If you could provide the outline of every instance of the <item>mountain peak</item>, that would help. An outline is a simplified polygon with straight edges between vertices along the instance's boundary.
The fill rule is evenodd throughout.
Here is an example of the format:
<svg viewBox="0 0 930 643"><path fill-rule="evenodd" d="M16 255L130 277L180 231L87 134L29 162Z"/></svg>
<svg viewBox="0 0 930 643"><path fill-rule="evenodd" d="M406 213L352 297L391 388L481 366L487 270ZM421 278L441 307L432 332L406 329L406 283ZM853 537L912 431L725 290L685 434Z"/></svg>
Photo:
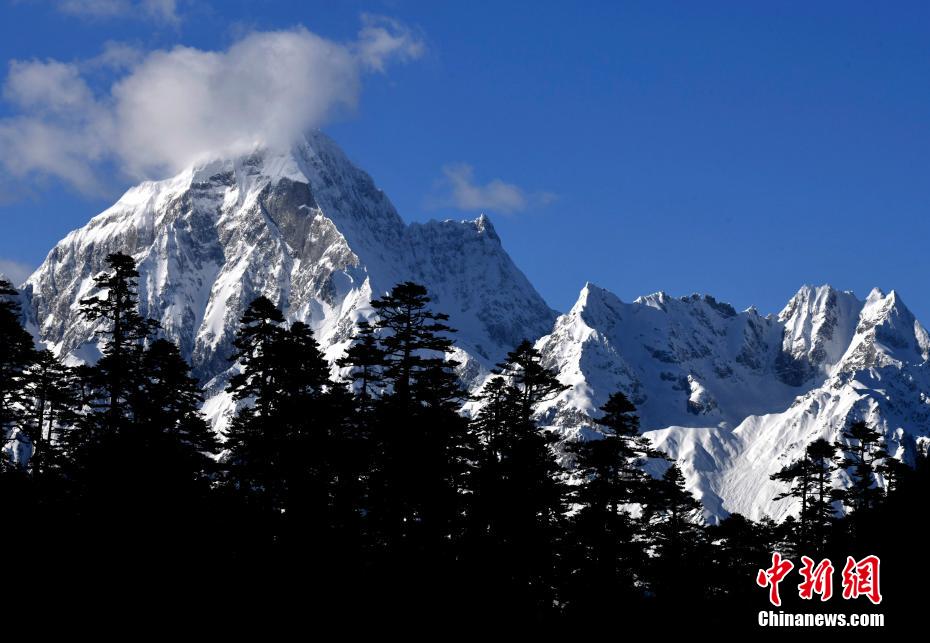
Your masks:
<svg viewBox="0 0 930 643"><path fill-rule="evenodd" d="M489 217L486 214L482 213L472 222L479 234L484 234L491 238L499 241L499 238L493 225Z"/></svg>
<svg viewBox="0 0 930 643"><path fill-rule="evenodd" d="M544 360L569 387L542 410L546 420L564 436L576 434L614 391L622 391L636 404L644 429L658 429L673 456L697 466L683 467L690 484L703 484L721 499L714 512L771 506L774 491L747 483L750 473L767 485L769 470L759 469L798 457L798 447L815 434L830 436L854 413L877 409L891 436L923 429L930 420L929 338L895 291L873 290L865 301L827 285L801 287L778 316L741 312L707 294L673 298L661 290L628 304L595 283L586 282L570 312L557 318L507 255L489 218L405 225L385 194L323 133L312 132L286 152L256 146L235 157L204 160L169 180L142 183L126 192L119 202L59 243L23 289L24 310L41 340L71 362L99 357L94 325L81 317L77 302L94 292L93 276L105 269L108 252L129 252L138 263L140 313L157 320L207 385L204 411L221 429L225 412L236 405L223 391L235 332L244 308L259 294L281 303L287 319L309 323L330 361L340 356L351 341L356 321L373 318L372 300L403 280L425 284L437 311L449 314L455 334L457 370L467 385L479 386L494 364L523 339L536 339Z"/></svg>
<svg viewBox="0 0 930 643"><path fill-rule="evenodd" d="M570 314L579 314L585 311L591 311L606 306L613 308L622 304L619 298L611 292L587 280L580 291L575 304L571 309Z"/></svg>
<svg viewBox="0 0 930 643"><path fill-rule="evenodd" d="M405 225L386 195L327 136L316 130L285 152L256 145L236 156L203 160L168 180L146 182L130 189L117 203L62 240L31 279L32 291L31 309L42 322L42 338L63 356L94 355L96 329L79 315L76 302L94 292L93 276L106 268L106 256L114 251L133 255L139 270L140 313L160 322L167 336L177 342L199 378L206 381L225 375L239 318L249 302L261 294L281 304L287 318L308 323L331 359L339 356L353 335L356 321L371 316L370 300L408 279L426 285L438 310L448 313L457 333L464 379L476 378L527 335L540 336L550 328L555 315L504 251L489 219Z"/></svg>
<svg viewBox="0 0 930 643"><path fill-rule="evenodd" d="M788 320L800 311L810 312L822 309L835 304L839 296L844 295L855 297L851 292L842 293L829 284L817 286L805 284L801 286L778 315L779 319L783 321Z"/></svg>
<svg viewBox="0 0 930 643"><path fill-rule="evenodd" d="M887 293L878 288L873 288L863 304L860 317L861 323L870 327L879 323L910 324L917 320L907 307L897 290L891 290Z"/></svg>
<svg viewBox="0 0 930 643"><path fill-rule="evenodd" d="M664 291L657 291L657 292L637 297L634 301L634 303L664 310L671 297Z"/></svg>
<svg viewBox="0 0 930 643"><path fill-rule="evenodd" d="M307 159L318 158L324 159L331 166L352 165L342 150L325 134L319 130L311 130L290 145L283 147L269 146L260 142L244 145L233 151L220 154L206 154L175 176L188 178L193 184L206 181L217 175L232 170L245 175L260 175L273 180L284 178L299 181L307 179L304 165Z"/></svg>
<svg viewBox="0 0 930 643"><path fill-rule="evenodd" d="M882 301L886 299L886 295L883 290L877 287L873 287L869 293L866 299L866 304L871 305L877 302ZM893 296L894 291L890 292Z"/></svg>
<svg viewBox="0 0 930 643"><path fill-rule="evenodd" d="M590 281L586 281L582 288L580 292L580 296L587 296L593 294L596 296L602 296L611 294L609 291L597 285Z"/></svg>

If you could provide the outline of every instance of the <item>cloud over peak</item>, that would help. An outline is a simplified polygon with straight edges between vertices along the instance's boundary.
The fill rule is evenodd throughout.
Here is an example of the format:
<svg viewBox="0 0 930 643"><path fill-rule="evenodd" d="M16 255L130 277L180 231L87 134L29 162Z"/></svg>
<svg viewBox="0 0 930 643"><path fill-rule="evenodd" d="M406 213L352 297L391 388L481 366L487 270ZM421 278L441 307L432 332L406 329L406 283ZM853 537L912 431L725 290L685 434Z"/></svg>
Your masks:
<svg viewBox="0 0 930 643"><path fill-rule="evenodd" d="M356 41L336 43L299 26L288 30L249 33L221 52L182 46L142 54L110 43L100 57L79 64L51 60L11 61L2 97L17 110L13 116L0 120L0 147L6 152L0 161L8 173L19 176L35 173L56 176L87 192L99 190L98 176L108 164L135 178L158 176L177 171L207 155L236 153L260 144L272 147L288 145L304 132L356 107L366 72L383 72L390 62L412 60L423 54L423 42L401 23L387 18L365 16ZM104 91L95 93L85 74L94 66L106 65L119 74ZM119 65L110 60L117 53Z"/></svg>

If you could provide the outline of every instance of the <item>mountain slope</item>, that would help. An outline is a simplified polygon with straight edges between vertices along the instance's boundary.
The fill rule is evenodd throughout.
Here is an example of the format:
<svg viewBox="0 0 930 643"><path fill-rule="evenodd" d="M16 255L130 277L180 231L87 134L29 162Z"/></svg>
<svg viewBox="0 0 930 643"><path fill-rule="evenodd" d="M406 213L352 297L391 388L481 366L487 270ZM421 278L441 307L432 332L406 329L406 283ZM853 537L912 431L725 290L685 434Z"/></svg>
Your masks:
<svg viewBox="0 0 930 643"><path fill-rule="evenodd" d="M672 425L733 427L749 414L782 410L798 393L796 388L773 376L771 365L776 359L782 330L775 320L759 316L754 310L741 313L709 296L674 299L662 292L640 298L628 305L609 292L589 283L584 287L575 306L556 321L554 331L536 344L544 356L546 365L557 370L572 388L550 404L549 413L556 416L573 408L591 414L616 390L623 390L638 407L644 429L662 428Z"/></svg>
<svg viewBox="0 0 930 643"><path fill-rule="evenodd" d="M309 322L331 360L340 355L352 336L356 320L371 316L369 302L408 278L425 284L433 295L435 308L450 314L452 324L460 329L457 339L466 380L475 380L522 339L547 333L555 315L508 257L487 217L471 221L405 225L385 195L324 135L315 131L286 154L259 150L238 159L219 159L195 166L166 181L147 182L129 190L117 203L62 240L25 284L31 310L40 323L39 336L59 353L75 360L95 360L99 353L92 326L79 317L78 302L93 291L93 276L106 268L106 254L123 250L139 262L141 313L160 321L167 335L179 343L184 356L192 361L195 374L210 385L212 394L220 390L238 321L249 301L262 294L281 305L288 318ZM229 405L215 400L207 406L215 413Z"/></svg>
<svg viewBox="0 0 930 643"><path fill-rule="evenodd" d="M679 462L691 490L705 504L705 516L712 522L735 511L757 519L766 514L779 518L797 509L789 501L773 502L773 497L784 488L769 480L769 475L801 455L806 444L819 437L837 440L842 429L855 419L863 419L883 430L892 453L907 461L921 442L927 440L930 412L930 338L896 294L873 290L865 301L826 286L802 288L779 315L762 317L753 309L739 313L709 297L670 298L662 292L625 304L610 293L588 283L571 311L556 321L554 332L537 342L547 362L571 388L549 404L544 414L548 422L568 436L593 427L587 418L615 389L625 392L639 407L647 437Z"/></svg>
<svg viewBox="0 0 930 643"><path fill-rule="evenodd" d="M206 388L205 412L220 429L234 404L223 391L239 317L252 299L263 294L279 304L288 318L309 323L331 361L343 353L358 321L372 317L371 301L402 280L420 281L430 290L435 308L451 315L461 376L471 387L480 385L492 366L523 339L532 339L569 389L541 409L541 419L568 439L597 429L590 419L613 391L624 391L638 407L646 435L680 462L691 490L705 503L707 520L714 521L732 512L780 517L796 509L788 502L771 501L780 489L767 476L802 454L805 445L820 436L833 441L850 421L863 418L882 429L896 455L907 460L927 437L930 424L930 338L895 292L872 291L865 301L827 286L801 288L778 315L761 316L754 308L740 312L710 296L670 297L661 291L626 304L606 290L587 283L571 310L557 318L509 258L488 218L406 225L369 176L354 166L332 141L316 131L284 154L258 149L239 158L206 161L164 181L146 182L128 191L118 202L61 241L23 288L24 316L31 331L69 361L94 361L99 354L94 326L81 319L78 302L94 292L93 276L105 269L108 252L127 251L139 262L141 313L160 321L166 335L176 341Z"/></svg>

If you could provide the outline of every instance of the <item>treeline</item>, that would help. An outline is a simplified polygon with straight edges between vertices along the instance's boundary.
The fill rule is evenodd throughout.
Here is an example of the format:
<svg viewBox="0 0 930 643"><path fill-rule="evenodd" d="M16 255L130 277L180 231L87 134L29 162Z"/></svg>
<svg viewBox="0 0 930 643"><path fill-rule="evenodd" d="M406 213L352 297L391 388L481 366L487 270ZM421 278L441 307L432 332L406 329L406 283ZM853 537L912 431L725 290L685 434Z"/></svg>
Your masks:
<svg viewBox="0 0 930 643"><path fill-rule="evenodd" d="M556 436L536 423L536 409L564 389L528 341L515 348L477 395L478 410L471 419L459 412L469 397L456 374L448 316L431 310L426 289L408 281L372 303L377 321L359 324L354 341L337 364L347 376L336 381L310 327L300 322L287 323L275 303L261 296L248 306L237 333L228 390L239 406L219 441L201 414L202 392L175 344L160 337L159 325L138 315L136 268L131 257L116 253L96 281L101 294L80 302L85 318L101 326L103 354L94 365L65 366L50 351L38 351L23 326L14 288L0 281L0 424L6 444L0 463L0 530L5 600L31 605L57 600L144 610L168 606L207 618L211 609L274 610L280 619L313 612L335 619L355 614L414 624L442 618L461 623L494 619L620 623L623 617L674 629L709 622L752 627L757 610L768 608L766 592L753 585L757 570L768 566L773 550L798 557L882 555L886 597L901 598L892 586L915 536L902 529L924 497L930 468L922 455L915 470L887 456L879 433L860 423L849 427L838 445L818 441L776 476L802 507L798 519L754 522L736 514L709 528L674 462L660 479L643 473L647 460L665 457L641 438L635 408L622 393L614 393L599 411L600 439L556 444ZM805 605L806 610L866 611L866 604L843 605L834 600L828 607ZM852 482L844 492L832 490L831 478L841 468Z"/></svg>

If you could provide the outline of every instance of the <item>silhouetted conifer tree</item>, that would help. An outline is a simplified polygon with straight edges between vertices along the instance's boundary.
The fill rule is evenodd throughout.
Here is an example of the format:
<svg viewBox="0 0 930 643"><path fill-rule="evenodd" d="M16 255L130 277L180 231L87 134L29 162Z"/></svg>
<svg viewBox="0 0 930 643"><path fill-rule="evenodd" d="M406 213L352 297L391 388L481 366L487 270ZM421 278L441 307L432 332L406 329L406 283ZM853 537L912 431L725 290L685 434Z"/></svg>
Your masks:
<svg viewBox="0 0 930 643"><path fill-rule="evenodd" d="M251 302L244 313L234 341L236 352L230 359L239 365L240 371L231 378L227 389L237 401L253 400L255 412L267 418L273 414L278 398L278 380L280 376L280 355L275 352L280 346L280 340L285 331L283 315L274 303L264 296L260 296Z"/></svg>
<svg viewBox="0 0 930 643"><path fill-rule="evenodd" d="M618 392L611 395L601 410L604 416L595 420L600 427L601 435L568 443L565 449L573 458L579 484L573 488L573 500L578 508L573 518L569 550L574 553L573 573L565 582L569 583L570 607L583 611L596 605L598 609L605 609L621 600L630 601L636 594L634 586L642 569L644 560L642 546L634 541L638 534L638 526L624 506L642 502L646 497L649 480L642 467L648 458L660 456L639 433L639 420L634 406L624 394Z"/></svg>
<svg viewBox="0 0 930 643"><path fill-rule="evenodd" d="M86 416L94 432L104 427L111 431L118 431L131 414L129 399L136 391L137 377L141 373L140 362L145 341L159 328L157 322L141 317L138 308L138 271L132 257L120 252L107 255L108 271L100 274L94 278L96 286L103 293L81 300L81 311L86 320L93 322L102 322L102 328L97 334L105 339L103 355L96 365L96 384L100 389L100 400L94 402L94 412Z"/></svg>
<svg viewBox="0 0 930 643"><path fill-rule="evenodd" d="M225 467L227 487L237 499L232 511L236 525L233 529L241 537L240 550L246 553L255 548L268 547L280 541L285 497L285 485L281 475L282 448L286 443L287 428L281 425L277 416L282 400L278 386L282 376L281 353L281 340L286 331L282 312L267 297L261 296L251 302L242 316L234 342L237 352L231 357L238 371L230 379L227 389L240 406L227 431Z"/></svg>
<svg viewBox="0 0 930 643"><path fill-rule="evenodd" d="M566 387L556 380L555 373L541 365L541 356L529 342L522 342L499 366L500 374L489 380L481 394L484 404L473 425L481 453L475 475L476 482L471 533L480 556L489 564L481 569L487 574L486 591L510 595L508 606L531 619L551 616L556 599L558 555L566 521L567 491L554 449L556 437L536 424L533 416L540 404L553 398Z"/></svg>
<svg viewBox="0 0 930 643"><path fill-rule="evenodd" d="M287 326L279 309L266 297L259 297L248 306L235 340L238 373L231 378L228 389L242 406L229 426L225 464L225 487L234 499L232 510L236 532L242 537L232 546L241 560L253 566L252 573L266 573L259 568L289 567L278 571L288 577L313 573L323 578L323 572L339 563L351 565L349 542L358 544L363 460L353 451L358 445L351 421L352 402L344 387L330 382L328 365L309 326L299 321Z"/></svg>
<svg viewBox="0 0 930 643"><path fill-rule="evenodd" d="M751 578L753 570L769 567L772 553L776 551L793 558L793 554L782 546L783 528L768 517L755 522L735 512L714 525L707 527L707 544L701 550L706 559L700 564L703 588L700 594L695 596L691 603L708 613L720 615L720 621L739 621L737 614L743 612L751 614L770 607L767 595L762 592L747 591L747 578Z"/></svg>
<svg viewBox="0 0 930 643"><path fill-rule="evenodd" d="M649 564L653 588L657 597L663 605L674 604L685 606L701 593L701 575L702 553L705 544L701 513L702 506L686 488L684 478L679 467L673 462L659 480L651 480L642 516L647 532L648 541L653 556Z"/></svg>
<svg viewBox="0 0 930 643"><path fill-rule="evenodd" d="M330 528L333 523L333 489L344 432L343 423L332 411L335 393L330 393L329 368L310 327L301 322L293 322L288 330L280 335L272 351L278 373L277 378L278 400L268 433L281 442L277 445L278 476L284 485L282 503L285 514L285 543L293 556L311 552L319 547L332 548Z"/></svg>
<svg viewBox="0 0 930 643"><path fill-rule="evenodd" d="M355 338L343 357L339 358L336 363L340 368L349 369L348 378L357 394L359 402L359 410L365 416L370 412L373 400L380 392L383 385L382 370L385 365L385 354L379 345L374 329L368 321L362 321L357 324L357 332Z"/></svg>
<svg viewBox="0 0 930 643"><path fill-rule="evenodd" d="M897 489L902 480L906 479L913 472L913 468L896 458L887 453L875 470L883 476L886 483L886 493L891 494Z"/></svg>
<svg viewBox="0 0 930 643"><path fill-rule="evenodd" d="M182 357L177 345L167 340L159 339L151 343L142 356L138 391L133 401L134 419L134 428L146 441L163 442L166 449L172 450L170 464L175 473L180 473L187 479L209 481L214 463L212 456L216 452L218 444L215 435L199 411L203 398L198 382L190 375L190 367Z"/></svg>
<svg viewBox="0 0 930 643"><path fill-rule="evenodd" d="M781 493L774 497L775 501L790 498L794 498L800 501L800 511L797 524L791 523L796 530L793 539L793 548L803 548L810 540L810 519L809 502L812 496L811 488L813 483L810 464L806 457L784 466L777 472L769 477L772 480L786 483L790 485L789 490Z"/></svg>
<svg viewBox="0 0 930 643"><path fill-rule="evenodd" d="M448 320L448 315L431 311L428 307L430 299L424 286L411 282L404 282L394 287L388 295L371 303L379 317L375 325L385 359L384 379L391 385L393 401L404 406L412 402L412 386L417 373L435 364L436 360L445 360L444 356L451 348L452 342L445 334L456 332L444 322Z"/></svg>
<svg viewBox="0 0 930 643"><path fill-rule="evenodd" d="M0 279L0 440L0 444L6 445L8 441L18 437L22 429L26 403L24 388L28 372L36 357L32 338L21 324L21 308L16 298L18 293L8 281ZM23 447L32 446L28 445L12 445L12 449L22 453ZM24 434L20 439L29 441ZM0 467L4 457L0 454Z"/></svg>
<svg viewBox="0 0 930 643"><path fill-rule="evenodd" d="M429 309L430 297L423 286L405 281L371 304L378 315L370 332L363 324L353 357L348 355L343 364L351 367L358 381L364 378L358 397L365 396L362 408L371 407L368 431L371 453L365 513L368 538L384 591L391 592L390 583L402 583L398 599L425 601L439 609L435 599L444 592L457 591L453 580L461 546L465 517L470 464L473 458L467 420L457 412L467 396L455 371L458 363L450 359L453 329L445 323L449 316ZM370 396L383 380L384 393L374 401Z"/></svg>
<svg viewBox="0 0 930 643"><path fill-rule="evenodd" d="M27 431L34 447L30 462L33 473L37 475L48 472L51 467L59 468L63 465L61 431L71 429L78 420L79 402L79 388L74 369L63 365L51 351L44 350L37 353L36 360L29 370L24 391L27 402L28 413L26 421Z"/></svg>
<svg viewBox="0 0 930 643"><path fill-rule="evenodd" d="M834 516L833 502L835 498L832 488L832 473L836 470L835 461L835 446L821 438L808 445L803 459L787 465L770 477L774 480L785 482L791 485L789 490L778 495L774 499L794 498L800 501L801 509L797 525L798 531L795 537L795 547L801 554L808 555L804 550L813 548L817 554L822 554L825 549L829 526Z"/></svg>
<svg viewBox="0 0 930 643"><path fill-rule="evenodd" d="M883 437L880 432L870 427L863 421L856 421L842 431L840 438L834 445L840 454L839 468L845 470L851 482L849 488L835 491L834 496L853 511L864 511L873 508L882 495L882 489L877 485L876 474L877 461L884 459L888 456L883 447Z"/></svg>

